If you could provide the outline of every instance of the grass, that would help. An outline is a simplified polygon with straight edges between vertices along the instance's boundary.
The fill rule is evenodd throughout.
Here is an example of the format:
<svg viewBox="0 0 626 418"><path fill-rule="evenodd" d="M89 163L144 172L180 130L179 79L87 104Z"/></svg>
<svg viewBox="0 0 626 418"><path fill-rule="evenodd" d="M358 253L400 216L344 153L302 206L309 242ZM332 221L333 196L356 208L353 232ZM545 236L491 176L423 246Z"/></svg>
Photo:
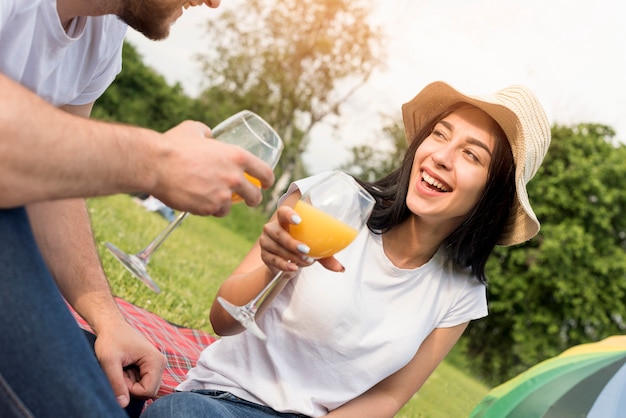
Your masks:
<svg viewBox="0 0 626 418"><path fill-rule="evenodd" d="M154 293L142 283L131 276L104 246L104 242L111 242L123 250L134 253L140 251L168 225L167 221L155 213L148 212L140 206L133 203L129 196L120 195L89 200L89 208L94 227L95 238L114 294L152 311L172 322L190 327L212 332L208 317L209 308L220 284L231 272L253 242L253 238L233 233L229 226L229 218L208 218L189 216L180 225L163 243L154 254L149 264L149 273L162 290L160 294ZM238 205L233 212L240 219L258 219L253 223L260 228L264 219L247 207Z"/></svg>
<svg viewBox="0 0 626 418"><path fill-rule="evenodd" d="M229 215L223 218L188 216L154 254L149 264L149 272L162 290L158 295L138 280L134 279L108 251L103 244L108 241L128 252L137 252L142 249L167 226L167 221L155 213L151 213L133 202L130 196L118 195L109 197L90 199L88 203L94 227L95 238L113 293L139 306L146 308L173 323L212 332L208 317L211 304L220 284L238 264L260 232L265 218L256 211L243 205L235 205ZM443 362L423 387L397 415L398 418L458 418L467 417L473 408L488 392L489 388L449 362Z"/></svg>

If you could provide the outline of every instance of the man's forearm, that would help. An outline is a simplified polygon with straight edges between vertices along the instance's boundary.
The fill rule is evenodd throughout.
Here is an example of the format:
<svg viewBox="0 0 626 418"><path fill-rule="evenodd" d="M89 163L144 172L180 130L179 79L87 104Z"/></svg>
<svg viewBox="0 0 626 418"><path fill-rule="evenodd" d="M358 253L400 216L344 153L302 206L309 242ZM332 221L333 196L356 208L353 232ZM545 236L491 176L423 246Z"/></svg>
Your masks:
<svg viewBox="0 0 626 418"><path fill-rule="evenodd" d="M26 206L36 239L45 260L64 297L89 323L95 330L104 323L113 323L122 318L111 294L108 282L103 272L92 232L85 202L80 198L37 203Z"/></svg>
<svg viewBox="0 0 626 418"><path fill-rule="evenodd" d="M29 203L59 198L94 196L151 189L156 180L149 164L157 159L152 156L159 153L158 142L159 134L150 130L95 121L71 115L53 107L26 89L0 74L0 208L20 206Z"/></svg>

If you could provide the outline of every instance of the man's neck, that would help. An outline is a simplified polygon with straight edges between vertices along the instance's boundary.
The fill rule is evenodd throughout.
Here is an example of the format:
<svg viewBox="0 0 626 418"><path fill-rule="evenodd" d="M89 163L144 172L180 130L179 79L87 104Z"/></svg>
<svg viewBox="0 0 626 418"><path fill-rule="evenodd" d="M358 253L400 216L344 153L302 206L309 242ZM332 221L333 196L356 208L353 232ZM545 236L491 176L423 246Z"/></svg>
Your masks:
<svg viewBox="0 0 626 418"><path fill-rule="evenodd" d="M80 16L96 16L109 14L113 14L118 10L119 0L57 0L57 10L62 26L67 29L74 18Z"/></svg>

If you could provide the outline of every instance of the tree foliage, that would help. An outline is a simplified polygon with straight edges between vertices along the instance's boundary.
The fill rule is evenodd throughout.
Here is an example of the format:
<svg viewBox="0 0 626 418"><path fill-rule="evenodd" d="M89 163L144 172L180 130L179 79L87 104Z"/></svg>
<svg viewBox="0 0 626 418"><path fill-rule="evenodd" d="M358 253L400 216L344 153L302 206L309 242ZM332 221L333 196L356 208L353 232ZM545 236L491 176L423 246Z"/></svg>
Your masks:
<svg viewBox="0 0 626 418"><path fill-rule="evenodd" d="M123 69L114 82L97 101L92 113L93 118L132 124L157 130L164 131L189 118L193 108L193 99L187 97L179 84L169 86L164 77L143 63L140 55L132 44L125 42L123 49Z"/></svg>
<svg viewBox="0 0 626 418"><path fill-rule="evenodd" d="M479 372L493 383L505 380L546 358L553 356L574 345L598 340L614 334L624 333L626 325L623 315L626 311L626 179L626 147L613 143L614 132L607 126L592 124L581 124L573 127L556 126L552 128L553 141L544 162L528 189L533 207L542 224L542 229L536 238L522 245L510 248L497 248L487 267L489 282L489 317L471 324L466 339L468 352Z"/></svg>
<svg viewBox="0 0 626 418"><path fill-rule="evenodd" d="M266 118L283 138L285 149L276 171L277 179L272 197L266 200L268 209L273 208L277 197L292 179L307 174L301 159L310 139L309 133L315 125L330 115L338 115L340 107L354 91L366 82L375 68L382 64L381 37L368 21L371 3L365 0L278 0L269 3L252 0L244 0L240 8L227 10L207 24L208 52L200 57L206 76L207 87L200 97L200 107L205 113L203 120L215 122L243 108L248 108Z"/></svg>
<svg viewBox="0 0 626 418"><path fill-rule="evenodd" d="M345 165L340 168L366 181L373 181L383 177L399 167L403 159L408 146L402 121L394 121L388 117L388 122L384 125L382 134L376 144L376 147L367 145L360 145L351 148L352 157Z"/></svg>

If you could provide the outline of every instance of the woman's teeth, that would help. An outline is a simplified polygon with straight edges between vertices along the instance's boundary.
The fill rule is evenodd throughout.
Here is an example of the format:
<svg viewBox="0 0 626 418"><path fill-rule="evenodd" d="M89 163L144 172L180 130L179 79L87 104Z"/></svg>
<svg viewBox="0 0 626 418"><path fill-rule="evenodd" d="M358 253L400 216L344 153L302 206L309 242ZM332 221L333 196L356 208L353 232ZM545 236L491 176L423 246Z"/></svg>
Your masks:
<svg viewBox="0 0 626 418"><path fill-rule="evenodd" d="M430 176L426 173L423 173L422 176L424 182L436 189L442 192L449 192L449 191L448 187L447 187L435 179Z"/></svg>

